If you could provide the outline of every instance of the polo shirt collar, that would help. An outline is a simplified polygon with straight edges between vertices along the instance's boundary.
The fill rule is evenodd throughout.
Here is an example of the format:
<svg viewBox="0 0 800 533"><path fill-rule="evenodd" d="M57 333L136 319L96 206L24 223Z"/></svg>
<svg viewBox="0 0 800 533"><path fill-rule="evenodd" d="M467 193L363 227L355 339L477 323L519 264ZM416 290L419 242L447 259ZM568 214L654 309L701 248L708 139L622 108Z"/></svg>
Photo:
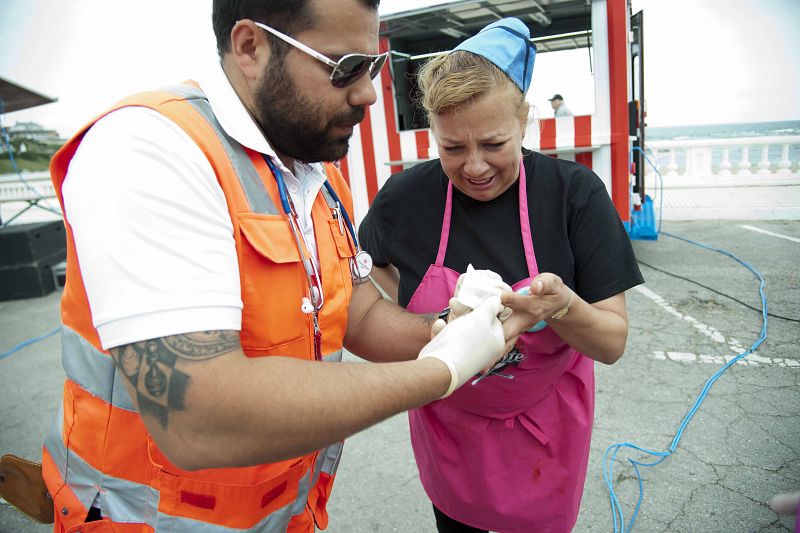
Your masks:
<svg viewBox="0 0 800 533"><path fill-rule="evenodd" d="M212 67L208 69L198 81L211 106L215 116L226 133L242 145L255 151L270 156L283 171L295 175L298 166L302 166L305 172L298 172L299 177L304 176L322 185L326 178L322 163L304 163L296 161L292 169L287 168L277 156L260 129L234 90L218 59Z"/></svg>
<svg viewBox="0 0 800 533"><path fill-rule="evenodd" d="M213 67L206 70L203 75L198 81L211 106L215 116L226 133L242 145L255 151L275 157L276 155L253 118L239 98L227 77L219 61L216 61Z"/></svg>

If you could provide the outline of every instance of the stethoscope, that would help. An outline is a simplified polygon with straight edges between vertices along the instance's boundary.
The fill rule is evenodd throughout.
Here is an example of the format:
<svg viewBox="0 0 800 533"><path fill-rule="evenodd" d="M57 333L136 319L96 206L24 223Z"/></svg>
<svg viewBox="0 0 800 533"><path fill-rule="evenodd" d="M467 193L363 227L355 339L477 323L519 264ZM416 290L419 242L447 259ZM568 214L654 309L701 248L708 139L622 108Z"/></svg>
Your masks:
<svg viewBox="0 0 800 533"><path fill-rule="evenodd" d="M308 296L301 297L301 311L305 314L311 314L313 319L315 347L315 355L317 360L321 360L321 343L322 333L320 328L318 315L324 303L324 298L319 270L313 258L306 252L311 250L303 232L300 227L299 217L293 202L289 196L282 172L266 153L263 157L274 177L277 185L283 210L289 223L303 265L309 291ZM356 253L349 260L352 279L356 282L362 282L368 278L373 268L373 262L371 256L360 248L352 222L334 189L326 179L323 185L335 204L331 209L333 218L338 221L340 231L343 235L345 226L350 234Z"/></svg>

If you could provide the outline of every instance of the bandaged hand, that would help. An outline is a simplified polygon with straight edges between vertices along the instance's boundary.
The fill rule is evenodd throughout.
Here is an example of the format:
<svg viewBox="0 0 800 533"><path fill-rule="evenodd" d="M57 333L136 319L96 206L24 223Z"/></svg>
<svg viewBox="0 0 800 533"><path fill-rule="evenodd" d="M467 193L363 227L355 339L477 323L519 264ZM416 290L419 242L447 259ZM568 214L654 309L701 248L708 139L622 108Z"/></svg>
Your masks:
<svg viewBox="0 0 800 533"><path fill-rule="evenodd" d="M502 326L497 316L503 308L498 296L490 296L469 313L454 320L441 330L421 351L418 358L434 357L445 363L450 371L451 377L450 387L442 397L446 397L480 371L493 365L504 353L504 336Z"/></svg>
<svg viewBox="0 0 800 533"><path fill-rule="evenodd" d="M453 297L449 302L451 313L453 319L468 313L489 297L498 296L504 291L511 291L511 287L503 281L498 274L490 270L477 270L469 263L466 273L462 274L458 279ZM503 307L498 319L503 322L511 315L512 311L509 307Z"/></svg>
<svg viewBox="0 0 800 533"><path fill-rule="evenodd" d="M449 313L446 321L439 319L433 323L431 329L431 338L435 337L447 324L459 317L467 314L490 296L500 296L503 291L510 291L511 287L504 283L499 275L489 270L477 270L469 263L466 273L460 275L457 281L453 297L448 301ZM499 316L500 322L505 322L512 313L510 308L504 307Z"/></svg>

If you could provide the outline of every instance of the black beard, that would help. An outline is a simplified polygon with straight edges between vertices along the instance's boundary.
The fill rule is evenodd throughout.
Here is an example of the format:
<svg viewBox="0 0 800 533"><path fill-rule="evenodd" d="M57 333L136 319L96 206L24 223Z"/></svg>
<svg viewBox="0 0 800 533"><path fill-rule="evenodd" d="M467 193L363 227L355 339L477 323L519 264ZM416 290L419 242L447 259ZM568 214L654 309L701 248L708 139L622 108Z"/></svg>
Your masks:
<svg viewBox="0 0 800 533"><path fill-rule="evenodd" d="M349 148L351 134L335 136L330 132L335 125L350 125L360 122L366 116L364 107L354 108L325 120L325 114L321 108L301 95L297 87L289 77L282 60L273 57L265 74L265 80L256 90L257 121L269 143L276 152L304 162L336 161L345 156Z"/></svg>

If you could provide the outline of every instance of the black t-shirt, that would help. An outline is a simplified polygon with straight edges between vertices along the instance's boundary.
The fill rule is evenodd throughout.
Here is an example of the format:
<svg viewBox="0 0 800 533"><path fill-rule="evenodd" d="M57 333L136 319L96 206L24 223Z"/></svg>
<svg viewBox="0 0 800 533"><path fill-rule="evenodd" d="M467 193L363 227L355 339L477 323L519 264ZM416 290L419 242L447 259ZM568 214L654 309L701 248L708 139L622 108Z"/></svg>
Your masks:
<svg viewBox="0 0 800 533"><path fill-rule="evenodd" d="M628 236L600 178L583 165L532 152L524 156L527 181L528 207L534 251L539 271L555 273L582 298L591 303L611 297L643 282ZM359 229L359 239L363 248L371 254L377 266L394 265L400 272L399 304L405 307L416 290L429 266L435 262L441 233L448 181L438 159L420 164L390 177L377 195ZM458 272L465 272L469 262L477 269L489 269L497 273L510 285L528 277L519 218L519 188L516 182L505 192L489 202L476 201L453 188L450 235L444 265Z"/></svg>

